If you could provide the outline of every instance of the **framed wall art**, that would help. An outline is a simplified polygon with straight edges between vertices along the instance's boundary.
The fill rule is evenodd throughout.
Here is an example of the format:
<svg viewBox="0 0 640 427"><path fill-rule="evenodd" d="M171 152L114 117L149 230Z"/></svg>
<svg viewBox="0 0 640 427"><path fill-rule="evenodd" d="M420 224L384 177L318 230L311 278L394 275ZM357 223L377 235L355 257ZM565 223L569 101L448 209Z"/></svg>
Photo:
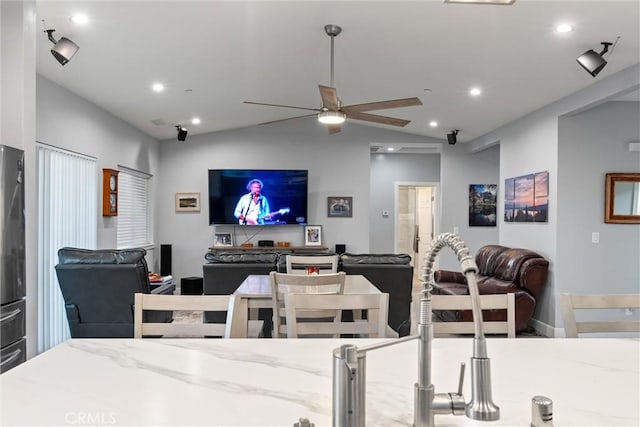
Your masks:
<svg viewBox="0 0 640 427"><path fill-rule="evenodd" d="M229 232L225 232L223 233L215 233L215 237L214 246L233 246L233 234Z"/></svg>
<svg viewBox="0 0 640 427"><path fill-rule="evenodd" d="M175 208L176 212L200 212L200 193L176 193L175 198Z"/></svg>
<svg viewBox="0 0 640 427"><path fill-rule="evenodd" d="M505 186L504 217L505 222L548 222L548 185L549 175L548 171L543 171L526 175L505 179Z"/></svg>
<svg viewBox="0 0 640 427"><path fill-rule="evenodd" d="M304 227L304 246L322 246L322 226L318 225L308 225Z"/></svg>
<svg viewBox="0 0 640 427"><path fill-rule="evenodd" d="M497 184L471 184L469 187L469 226L497 226L496 218L497 214Z"/></svg>
<svg viewBox="0 0 640 427"><path fill-rule="evenodd" d="M342 196L331 196L327 198L327 213L328 217L352 217L353 213L352 204L352 197Z"/></svg>

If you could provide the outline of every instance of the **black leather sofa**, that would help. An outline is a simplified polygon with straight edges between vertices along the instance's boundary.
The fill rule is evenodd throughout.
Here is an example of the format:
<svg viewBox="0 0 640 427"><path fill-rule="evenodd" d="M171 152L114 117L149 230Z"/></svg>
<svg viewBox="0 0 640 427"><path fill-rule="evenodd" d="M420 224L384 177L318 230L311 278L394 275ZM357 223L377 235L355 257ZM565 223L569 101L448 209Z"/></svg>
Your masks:
<svg viewBox="0 0 640 427"><path fill-rule="evenodd" d="M410 330L410 313L413 271L410 255L404 254L353 254L345 253L340 256L339 270L354 275L363 275L382 292L389 293L389 325L401 336L408 335ZM272 271L286 272L285 254L267 251L221 252L207 252L203 266L204 294L225 295L232 294L248 275L265 275ZM259 318L265 322L263 336L270 336L272 324L272 309L261 309ZM205 322L224 322L225 313L205 313ZM304 253L305 256L332 254L330 252Z"/></svg>
<svg viewBox="0 0 640 427"><path fill-rule="evenodd" d="M355 254L345 253L340 256L340 269L349 275L363 275L382 292L389 294L389 306L388 323L391 328L397 332L399 336L405 336L409 334L411 326L410 315L412 292L413 268L411 264L411 257L407 254Z"/></svg>
<svg viewBox="0 0 640 427"><path fill-rule="evenodd" d="M265 251L259 251L253 252L248 251L244 252L208 252L205 256L206 262L203 266L203 290L205 295L231 295L249 275L268 275L271 271L275 271L278 259L278 253ZM262 336L271 338L272 320L272 312L271 308L259 309L259 319L264 321ZM226 312L204 312L204 321L208 323L226 323Z"/></svg>
<svg viewBox="0 0 640 427"><path fill-rule="evenodd" d="M148 268L145 260L146 250L141 248L120 250L92 250L66 247L58 251L59 263L55 267L59 284L65 303L65 308L72 338L127 338L133 336L134 293L173 294L176 285L171 284L158 287L151 291L148 276ZM148 322L171 322L173 313L170 311L145 313Z"/></svg>

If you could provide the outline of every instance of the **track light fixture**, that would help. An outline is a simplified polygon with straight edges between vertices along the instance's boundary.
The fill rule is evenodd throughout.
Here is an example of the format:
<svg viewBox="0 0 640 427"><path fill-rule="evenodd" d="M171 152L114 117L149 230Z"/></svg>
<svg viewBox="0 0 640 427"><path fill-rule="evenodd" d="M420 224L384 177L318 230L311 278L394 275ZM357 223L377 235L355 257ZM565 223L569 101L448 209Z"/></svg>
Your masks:
<svg viewBox="0 0 640 427"><path fill-rule="evenodd" d="M603 48L601 52L597 53L591 49L587 51L581 55L577 58L577 62L590 74L594 77L604 68L607 62L603 57L604 54L607 53L609 48L613 43L607 42L601 42Z"/></svg>
<svg viewBox="0 0 640 427"><path fill-rule="evenodd" d="M75 55L79 48L79 46L69 39L65 37L61 37L57 42L52 35L56 30L52 29L45 30L48 34L48 38L54 45L51 50L51 52L58 62L63 66L70 61L73 56Z"/></svg>
<svg viewBox="0 0 640 427"><path fill-rule="evenodd" d="M451 145L455 145L457 141L457 136L459 132L458 128L450 131L447 134L447 139L449 144Z"/></svg>
<svg viewBox="0 0 640 427"><path fill-rule="evenodd" d="M177 140L180 141L185 141L188 133L188 131L185 127L178 125L176 125L177 133Z"/></svg>

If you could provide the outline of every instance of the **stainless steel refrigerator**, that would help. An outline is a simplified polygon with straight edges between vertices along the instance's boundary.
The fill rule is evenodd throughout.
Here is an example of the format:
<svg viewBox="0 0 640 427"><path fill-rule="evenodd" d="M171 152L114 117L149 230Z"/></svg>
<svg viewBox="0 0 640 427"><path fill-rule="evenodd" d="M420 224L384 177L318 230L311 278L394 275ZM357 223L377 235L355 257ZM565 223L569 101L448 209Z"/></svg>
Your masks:
<svg viewBox="0 0 640 427"><path fill-rule="evenodd" d="M0 144L0 373L5 372L26 360L26 333L25 298L26 294L25 271L25 227L24 204L24 151Z"/></svg>

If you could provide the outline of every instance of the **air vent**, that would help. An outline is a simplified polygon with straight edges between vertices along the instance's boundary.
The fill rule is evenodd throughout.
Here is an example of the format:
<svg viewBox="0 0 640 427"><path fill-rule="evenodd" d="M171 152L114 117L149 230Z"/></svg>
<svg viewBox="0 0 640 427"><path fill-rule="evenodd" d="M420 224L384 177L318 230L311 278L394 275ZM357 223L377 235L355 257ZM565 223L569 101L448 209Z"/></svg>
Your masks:
<svg viewBox="0 0 640 427"><path fill-rule="evenodd" d="M398 153L417 154L424 154L437 153L441 151L436 147L424 147L408 146L404 146L395 151Z"/></svg>
<svg viewBox="0 0 640 427"><path fill-rule="evenodd" d="M382 150L382 146L371 146L370 149L370 153L376 153Z"/></svg>
<svg viewBox="0 0 640 427"><path fill-rule="evenodd" d="M163 119L153 119L155 120L151 120L151 124L152 123L157 126L163 126L167 125L167 121L166 123Z"/></svg>

